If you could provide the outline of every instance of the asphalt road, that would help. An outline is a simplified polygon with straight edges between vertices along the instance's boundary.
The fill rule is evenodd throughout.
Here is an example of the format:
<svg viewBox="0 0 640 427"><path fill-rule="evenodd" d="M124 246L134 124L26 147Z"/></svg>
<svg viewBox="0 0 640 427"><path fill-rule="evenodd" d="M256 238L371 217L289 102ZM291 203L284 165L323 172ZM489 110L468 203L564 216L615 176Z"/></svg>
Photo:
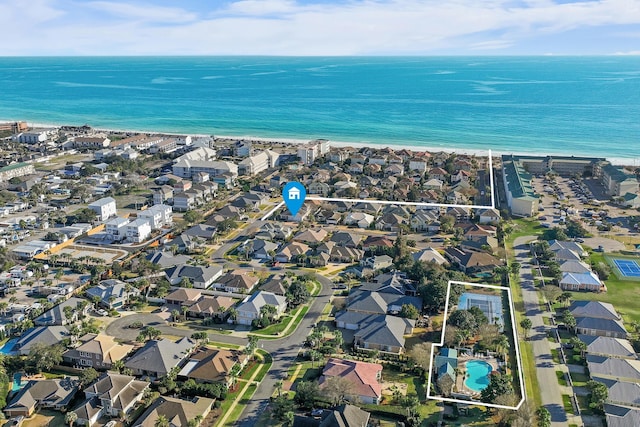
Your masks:
<svg viewBox="0 0 640 427"><path fill-rule="evenodd" d="M550 412L553 427L566 426L569 421L563 405L562 395L555 372L557 368L553 360L549 343L547 339L547 327L544 325L537 292L533 282L533 275L529 263L530 259L528 242L535 240L535 236L524 236L515 239L514 248L516 259L522 266L520 270L521 282L525 314L532 322L532 326L529 339L533 350L538 382L541 392L542 405Z"/></svg>
<svg viewBox="0 0 640 427"><path fill-rule="evenodd" d="M293 364L306 338L310 334L313 324L317 322L324 308L329 301L332 294L332 281L323 276L316 274L316 279L322 284L322 289L319 295L313 299L310 308L296 330L290 335L282 339L270 340L260 340L258 346L269 352L273 359L272 367L258 387L254 395L239 418L235 425L241 427L252 427L257 425L258 420L269 404L269 399L274 391L276 382L286 377L289 369ZM219 342L225 339L218 339Z"/></svg>

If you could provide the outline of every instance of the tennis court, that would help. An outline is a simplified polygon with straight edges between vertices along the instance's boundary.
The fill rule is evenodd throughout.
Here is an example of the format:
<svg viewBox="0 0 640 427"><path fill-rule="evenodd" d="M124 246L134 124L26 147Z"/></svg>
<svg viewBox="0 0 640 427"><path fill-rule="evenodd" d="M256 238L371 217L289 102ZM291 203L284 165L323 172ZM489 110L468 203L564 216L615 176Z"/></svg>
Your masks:
<svg viewBox="0 0 640 427"><path fill-rule="evenodd" d="M501 297L496 295L480 294L472 292L465 292L460 297L458 303L458 309L467 310L473 307L478 307L488 319L490 324L498 324L501 328L504 324L502 309L502 302Z"/></svg>
<svg viewBox="0 0 640 427"><path fill-rule="evenodd" d="M614 258L612 260L616 266L623 276L628 277L640 277L640 267L635 260L623 259L618 259Z"/></svg>

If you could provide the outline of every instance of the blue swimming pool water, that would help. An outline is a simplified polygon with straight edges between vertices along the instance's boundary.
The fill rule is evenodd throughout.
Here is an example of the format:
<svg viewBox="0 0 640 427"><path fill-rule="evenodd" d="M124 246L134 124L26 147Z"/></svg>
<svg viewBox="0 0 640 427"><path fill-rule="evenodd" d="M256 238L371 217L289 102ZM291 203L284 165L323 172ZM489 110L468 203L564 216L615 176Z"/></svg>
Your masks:
<svg viewBox="0 0 640 427"><path fill-rule="evenodd" d="M474 391L480 392L486 388L489 384L489 375L493 368L487 362L480 360L473 360L466 362L467 379L465 381L465 386Z"/></svg>
<svg viewBox="0 0 640 427"><path fill-rule="evenodd" d="M17 372L16 374L15 372L13 376L12 391L16 391L20 390L23 385L24 385L22 381L21 382L22 374Z"/></svg>
<svg viewBox="0 0 640 427"><path fill-rule="evenodd" d="M0 354L2 354L7 355L12 353L16 343L17 343L18 339L19 338L14 338L9 340L1 347L0 348Z"/></svg>

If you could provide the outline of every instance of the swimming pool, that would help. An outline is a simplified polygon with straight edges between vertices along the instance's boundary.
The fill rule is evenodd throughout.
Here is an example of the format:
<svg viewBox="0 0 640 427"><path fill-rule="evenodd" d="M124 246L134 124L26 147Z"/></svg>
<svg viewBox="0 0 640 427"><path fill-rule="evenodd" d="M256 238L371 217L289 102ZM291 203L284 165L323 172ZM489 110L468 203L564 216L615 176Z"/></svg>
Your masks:
<svg viewBox="0 0 640 427"><path fill-rule="evenodd" d="M13 350L18 340L18 338L13 338L9 340L1 347L0 348L0 354L9 355L13 353Z"/></svg>
<svg viewBox="0 0 640 427"><path fill-rule="evenodd" d="M22 381L22 373L18 372L17 372L13 374L12 391L15 391L14 392L19 390L27 383L26 381Z"/></svg>
<svg viewBox="0 0 640 427"><path fill-rule="evenodd" d="M468 388L476 392L480 392L486 388L489 384L489 375L493 369L491 365L484 361L480 360L471 360L465 363L467 378L463 384Z"/></svg>

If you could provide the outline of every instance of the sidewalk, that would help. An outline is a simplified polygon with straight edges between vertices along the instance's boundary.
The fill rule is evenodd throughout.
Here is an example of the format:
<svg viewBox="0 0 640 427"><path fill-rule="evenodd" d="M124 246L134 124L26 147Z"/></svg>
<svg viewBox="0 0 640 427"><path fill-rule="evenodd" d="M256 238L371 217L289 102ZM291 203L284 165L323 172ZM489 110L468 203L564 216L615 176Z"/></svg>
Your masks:
<svg viewBox="0 0 640 427"><path fill-rule="evenodd" d="M244 387L238 393L237 397L228 409L223 415L215 424L215 426L223 426L228 418L233 412L233 410L238 403L242 399L245 392L251 384L257 384L254 380L257 375L261 372L261 368L256 370L248 380L239 380L237 382L246 381ZM256 352L255 356L260 358L262 364L264 361L263 357ZM251 399L252 395L247 398Z"/></svg>

